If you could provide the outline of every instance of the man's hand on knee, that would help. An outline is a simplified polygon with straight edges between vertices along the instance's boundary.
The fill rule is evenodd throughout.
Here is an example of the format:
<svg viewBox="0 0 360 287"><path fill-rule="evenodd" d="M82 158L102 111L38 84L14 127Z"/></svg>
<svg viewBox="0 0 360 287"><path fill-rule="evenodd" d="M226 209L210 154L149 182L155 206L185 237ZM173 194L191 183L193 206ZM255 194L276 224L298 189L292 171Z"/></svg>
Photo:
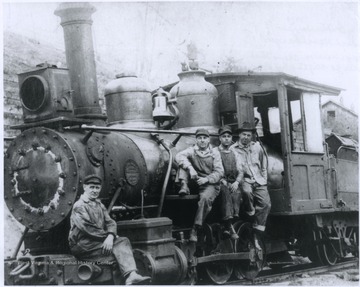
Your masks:
<svg viewBox="0 0 360 287"><path fill-rule="evenodd" d="M207 177L201 177L197 180L197 184L200 185L202 185L208 183L209 181Z"/></svg>
<svg viewBox="0 0 360 287"><path fill-rule="evenodd" d="M236 181L230 185L230 188L231 192L236 192L239 186L239 182L237 181Z"/></svg>
<svg viewBox="0 0 360 287"><path fill-rule="evenodd" d="M111 254L113 246L113 244L115 236L113 234L109 234L104 241L102 245L102 253L106 255L107 255Z"/></svg>

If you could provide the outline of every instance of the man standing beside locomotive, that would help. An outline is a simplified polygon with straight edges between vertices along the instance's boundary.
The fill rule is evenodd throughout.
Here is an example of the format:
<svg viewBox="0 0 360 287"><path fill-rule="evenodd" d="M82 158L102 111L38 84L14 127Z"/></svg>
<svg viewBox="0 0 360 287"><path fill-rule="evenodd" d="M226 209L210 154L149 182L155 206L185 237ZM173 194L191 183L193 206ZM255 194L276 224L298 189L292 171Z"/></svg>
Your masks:
<svg viewBox="0 0 360 287"><path fill-rule="evenodd" d="M268 166L267 156L261 145L257 142L252 142L252 137L256 130L250 122L245 122L238 128L239 139L231 148L237 155L243 170L242 192L243 204L246 213L250 216L254 216L254 221L253 225L254 233L254 241L256 249L261 249L259 242L259 235L263 234L265 230L266 221L271 208L271 203L269 194L267 188L267 164Z"/></svg>
<svg viewBox="0 0 360 287"><path fill-rule="evenodd" d="M230 148L232 144L232 131L231 127L225 125L219 129L219 135L220 145L214 149L216 149L219 151L224 169L224 175L220 182L221 183L220 188L222 203L222 218L225 223L225 232L234 240L238 239L238 236L235 232L231 222L234 218L238 218L239 214L241 200L241 196L240 183L242 181L243 173L240 165L240 161L236 161L236 154Z"/></svg>
<svg viewBox="0 0 360 287"><path fill-rule="evenodd" d="M101 188L101 178L96 175L90 175L85 177L83 186L84 192L78 201L74 204L70 220L71 222L71 227L69 235L69 243L71 251L78 259L88 261L112 262L116 261L122 276L125 280L125 285L132 285L144 283L148 283L151 277L144 277L138 274L130 242L127 237L120 237L116 236L117 232L117 227L116 223L109 215L105 207L98 198Z"/></svg>
<svg viewBox="0 0 360 287"><path fill-rule="evenodd" d="M197 230L201 228L206 217L211 210L213 202L219 193L219 182L224 173L220 155L218 151L211 149L209 132L205 129L198 129L196 132L196 145L188 148L180 152L176 155L176 161L179 165L179 173L178 177L181 183L181 188L179 192L179 196L189 194L188 179L195 181L199 187L199 193L200 197L198 203L198 208L196 212L193 229L191 231L189 240L193 242L197 242Z"/></svg>

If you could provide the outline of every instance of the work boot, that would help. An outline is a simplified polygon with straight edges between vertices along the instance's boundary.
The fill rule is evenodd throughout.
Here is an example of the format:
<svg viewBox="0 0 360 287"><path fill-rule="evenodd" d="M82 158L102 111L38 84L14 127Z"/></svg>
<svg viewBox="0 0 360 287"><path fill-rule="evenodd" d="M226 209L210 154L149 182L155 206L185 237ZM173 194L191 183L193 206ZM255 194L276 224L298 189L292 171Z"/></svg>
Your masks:
<svg viewBox="0 0 360 287"><path fill-rule="evenodd" d="M181 180L181 187L179 191L179 196L184 196L190 194L190 192L187 182L185 180Z"/></svg>
<svg viewBox="0 0 360 287"><path fill-rule="evenodd" d="M193 228L190 233L189 241L192 242L196 243L198 240L197 236L197 232L196 229Z"/></svg>
<svg viewBox="0 0 360 287"><path fill-rule="evenodd" d="M132 271L128 276L125 282L125 285L141 285L149 283L151 279L151 277L146 276L142 276L137 273L138 272Z"/></svg>

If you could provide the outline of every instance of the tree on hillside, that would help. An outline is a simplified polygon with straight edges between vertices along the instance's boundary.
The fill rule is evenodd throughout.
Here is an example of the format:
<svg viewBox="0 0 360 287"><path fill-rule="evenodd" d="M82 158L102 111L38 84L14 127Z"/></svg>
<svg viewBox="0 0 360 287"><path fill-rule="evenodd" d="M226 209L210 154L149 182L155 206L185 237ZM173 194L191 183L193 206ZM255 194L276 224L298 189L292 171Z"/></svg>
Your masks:
<svg viewBox="0 0 360 287"><path fill-rule="evenodd" d="M241 64L242 60L243 59L238 59L232 56L225 56L223 60L221 60L216 64L215 68L216 72L220 73L233 72L245 72L249 69Z"/></svg>

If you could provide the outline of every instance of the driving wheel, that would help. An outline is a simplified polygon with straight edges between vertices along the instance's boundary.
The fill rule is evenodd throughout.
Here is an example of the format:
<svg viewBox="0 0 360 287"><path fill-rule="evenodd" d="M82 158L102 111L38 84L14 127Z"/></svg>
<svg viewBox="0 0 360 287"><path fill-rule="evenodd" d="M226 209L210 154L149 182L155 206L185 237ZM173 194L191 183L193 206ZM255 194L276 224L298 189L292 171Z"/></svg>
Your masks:
<svg viewBox="0 0 360 287"><path fill-rule="evenodd" d="M317 243L316 248L318 257L323 265L335 265L338 259L338 253L334 244L330 239L331 233L329 236L322 230L318 230L314 231Z"/></svg>
<svg viewBox="0 0 360 287"><path fill-rule="evenodd" d="M232 262L220 261L216 261L214 262L210 262L205 264L204 269L206 277L213 283L220 285L226 283L230 278L233 272L233 266ZM212 250L204 249L208 251L204 255L218 254L225 253L233 253L233 246L230 239L222 240L220 239L219 228L212 228L210 232L206 232L205 237L212 236L215 242L217 242L215 249ZM210 242L205 238L204 238L204 242ZM211 232L215 229L215 232Z"/></svg>
<svg viewBox="0 0 360 287"><path fill-rule="evenodd" d="M236 252L249 252L251 258L250 262L247 260L242 260L234 263L234 272L235 276L239 279L246 279L251 280L255 278L261 270L264 264L265 258L265 246L262 240L258 241L262 249L261 251L256 249L253 240L254 236L254 232L252 227L249 222L243 222L245 223L240 223L235 226L235 229L239 237L236 244Z"/></svg>

